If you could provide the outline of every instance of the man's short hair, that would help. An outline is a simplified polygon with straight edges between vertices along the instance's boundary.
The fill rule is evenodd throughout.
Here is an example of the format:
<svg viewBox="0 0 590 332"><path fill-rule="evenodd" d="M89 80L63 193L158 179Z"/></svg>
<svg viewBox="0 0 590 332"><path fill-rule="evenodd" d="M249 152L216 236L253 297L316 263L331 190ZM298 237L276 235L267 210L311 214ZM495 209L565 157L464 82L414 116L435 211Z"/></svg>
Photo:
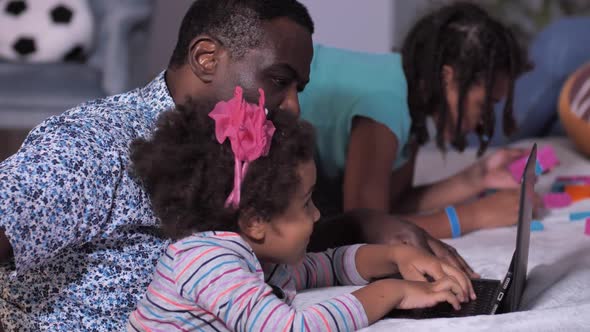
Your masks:
<svg viewBox="0 0 590 332"><path fill-rule="evenodd" d="M285 17L306 28L312 35L314 31L314 24L305 6L296 0L197 0L190 7L181 24L177 43L170 60L169 67L175 67L185 64L191 41L199 34L209 34L229 50L232 57L238 58L244 55L246 51L259 46L263 38L262 22L278 18Z"/></svg>

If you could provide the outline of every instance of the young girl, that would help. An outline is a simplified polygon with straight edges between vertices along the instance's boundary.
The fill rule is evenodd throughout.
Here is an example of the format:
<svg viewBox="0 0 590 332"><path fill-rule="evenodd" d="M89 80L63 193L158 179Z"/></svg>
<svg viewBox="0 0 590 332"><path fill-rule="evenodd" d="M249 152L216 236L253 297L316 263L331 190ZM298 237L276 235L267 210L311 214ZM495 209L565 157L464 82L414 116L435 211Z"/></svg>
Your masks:
<svg viewBox="0 0 590 332"><path fill-rule="evenodd" d="M266 119L263 96L258 106L244 103L239 87L233 100L217 104L212 112L210 105L194 104L164 113L159 120L153 139L134 141L131 157L135 174L140 178L167 233L173 240L158 263L154 277L143 299L129 318L128 329L133 331L166 330L198 331L207 330L291 331L354 330L365 327L395 308L415 308L432 306L439 302L448 302L458 309L461 302L476 298L469 279L460 271L411 246L357 245L337 248L323 253L307 254L306 249L313 226L320 216L311 198L316 178L313 156L314 136L310 125L285 112L271 112ZM291 306L297 290L334 285L367 285L350 294L346 294L302 309ZM382 278L398 272L411 281ZM423 275L429 275L437 281L426 282Z"/></svg>
<svg viewBox="0 0 590 332"><path fill-rule="evenodd" d="M317 131L317 156L319 176L317 194L318 204L324 215L360 208L367 208L402 214L437 237L454 237L476 229L514 224L517 220L518 204L517 184L510 175L506 166L524 154L519 150L503 150L482 159L458 174L431 185L416 187L412 184L418 147L428 141L427 119L432 118L436 124L436 144L444 151L448 143L463 151L467 133L475 132L480 138L480 155L484 152L494 131L493 105L504 98L504 128L508 134L513 131L512 100L514 80L527 69L528 63L509 30L472 3L460 3L447 6L419 20L409 33L400 54L365 54L315 45L310 84L300 96L302 117L312 123ZM464 203L489 189L505 189L481 199Z"/></svg>

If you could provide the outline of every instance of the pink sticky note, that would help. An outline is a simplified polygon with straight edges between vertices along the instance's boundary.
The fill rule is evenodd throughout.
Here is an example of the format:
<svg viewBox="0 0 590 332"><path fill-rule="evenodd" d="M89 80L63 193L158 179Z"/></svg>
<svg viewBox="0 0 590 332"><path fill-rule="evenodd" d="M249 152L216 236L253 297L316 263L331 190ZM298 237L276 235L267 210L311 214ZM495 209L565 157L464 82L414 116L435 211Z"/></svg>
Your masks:
<svg viewBox="0 0 590 332"><path fill-rule="evenodd" d="M543 174L551 170L556 167L560 163L551 145L548 145L541 148L537 151L537 160L541 167ZM523 174L525 169L528 156L519 159L514 162L509 166L509 170L515 180L515 181L519 182Z"/></svg>
<svg viewBox="0 0 590 332"><path fill-rule="evenodd" d="M515 161L511 164L509 166L509 170L511 173L515 181L520 182L520 181L525 169L528 157L524 157Z"/></svg>
<svg viewBox="0 0 590 332"><path fill-rule="evenodd" d="M590 218L588 218L587 220L586 218L585 229L585 233L586 235L590 235Z"/></svg>
<svg viewBox="0 0 590 332"><path fill-rule="evenodd" d="M543 172L547 172L551 170L556 167L560 163L556 155L552 146L548 145L543 147L538 151L537 155L537 159L543 168Z"/></svg>
<svg viewBox="0 0 590 332"><path fill-rule="evenodd" d="M577 176L558 176L555 181L556 182L565 184L580 185L590 185L590 176L583 175L579 175Z"/></svg>
<svg viewBox="0 0 590 332"><path fill-rule="evenodd" d="M561 193L549 193L545 194L543 198L544 206L549 209L566 207L572 204L572 200L571 196L567 193L563 192L563 193L559 192Z"/></svg>

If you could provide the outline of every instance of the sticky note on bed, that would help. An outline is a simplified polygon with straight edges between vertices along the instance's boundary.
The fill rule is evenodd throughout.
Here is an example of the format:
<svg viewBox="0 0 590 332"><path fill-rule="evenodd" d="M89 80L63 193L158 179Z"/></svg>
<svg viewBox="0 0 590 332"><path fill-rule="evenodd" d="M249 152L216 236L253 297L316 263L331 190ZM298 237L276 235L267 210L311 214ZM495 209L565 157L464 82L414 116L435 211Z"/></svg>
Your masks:
<svg viewBox="0 0 590 332"><path fill-rule="evenodd" d="M530 226L531 227L531 231L542 231L544 230L544 226L540 221L536 220L532 220Z"/></svg>
<svg viewBox="0 0 590 332"><path fill-rule="evenodd" d="M560 192L558 193L548 193L543 196L544 207L551 209L558 208L563 208L568 206L572 204L572 197L568 193L564 192Z"/></svg>
<svg viewBox="0 0 590 332"><path fill-rule="evenodd" d="M590 185L590 176L586 175L579 175L575 176L561 176L557 177L555 181L556 183L560 183L566 185Z"/></svg>
<svg viewBox="0 0 590 332"><path fill-rule="evenodd" d="M590 198L590 185L566 185L564 191L571 197L573 202L574 202L585 199Z"/></svg>
<svg viewBox="0 0 590 332"><path fill-rule="evenodd" d="M543 172L547 172L555 168L559 163L559 161L552 146L547 145L543 147L538 151L537 158L542 168Z"/></svg>
<svg viewBox="0 0 590 332"><path fill-rule="evenodd" d="M537 159L535 167L535 172L537 176L541 174L549 171L556 167L560 163L552 147L550 146L545 146L538 150L537 155ZM517 160L510 165L509 170L516 182L520 182L525 169L528 158L528 156Z"/></svg>
<svg viewBox="0 0 590 332"><path fill-rule="evenodd" d="M524 157L514 162L509 166L509 170L511 173L515 181L520 182L524 172L526 165L528 157ZM543 173L543 171L542 166L541 166L539 161L537 160L535 167L535 173L537 176Z"/></svg>

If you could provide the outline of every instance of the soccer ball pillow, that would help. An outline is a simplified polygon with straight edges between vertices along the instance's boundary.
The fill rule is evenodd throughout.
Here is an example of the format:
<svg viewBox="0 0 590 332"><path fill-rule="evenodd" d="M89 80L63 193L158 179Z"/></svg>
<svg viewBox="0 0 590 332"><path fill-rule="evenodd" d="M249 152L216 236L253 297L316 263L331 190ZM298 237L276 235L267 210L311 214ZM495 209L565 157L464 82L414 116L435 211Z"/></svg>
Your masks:
<svg viewBox="0 0 590 332"><path fill-rule="evenodd" d="M91 49L94 36L94 20L87 0L6 0L0 2L0 59L6 61L13 61L34 63L72 61L84 61Z"/></svg>
<svg viewBox="0 0 590 332"><path fill-rule="evenodd" d="M559 101L559 111L560 119L569 137L580 151L590 158L590 62L577 69L568 79L562 89Z"/></svg>

